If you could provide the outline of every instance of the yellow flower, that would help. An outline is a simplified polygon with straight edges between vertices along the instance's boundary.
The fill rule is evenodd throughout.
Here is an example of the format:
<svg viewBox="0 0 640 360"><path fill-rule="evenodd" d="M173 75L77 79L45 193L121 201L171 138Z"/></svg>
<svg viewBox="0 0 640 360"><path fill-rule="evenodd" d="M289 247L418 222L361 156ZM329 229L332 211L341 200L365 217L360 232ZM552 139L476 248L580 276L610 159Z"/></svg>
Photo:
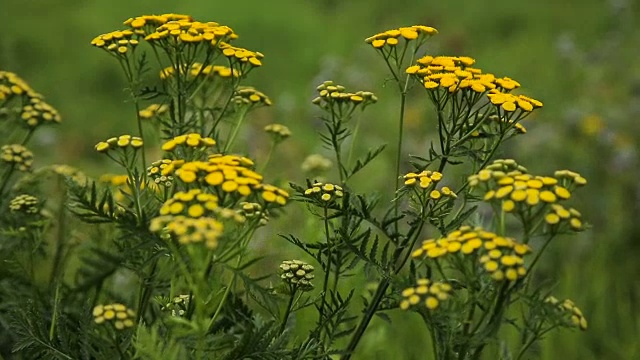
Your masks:
<svg viewBox="0 0 640 360"><path fill-rule="evenodd" d="M429 279L423 278L416 281L416 286L404 289L401 294L404 299L399 302L399 307L403 310L407 310L412 307L421 303L429 310L436 310L442 303L450 298L452 289L451 285L445 282L434 282Z"/></svg>

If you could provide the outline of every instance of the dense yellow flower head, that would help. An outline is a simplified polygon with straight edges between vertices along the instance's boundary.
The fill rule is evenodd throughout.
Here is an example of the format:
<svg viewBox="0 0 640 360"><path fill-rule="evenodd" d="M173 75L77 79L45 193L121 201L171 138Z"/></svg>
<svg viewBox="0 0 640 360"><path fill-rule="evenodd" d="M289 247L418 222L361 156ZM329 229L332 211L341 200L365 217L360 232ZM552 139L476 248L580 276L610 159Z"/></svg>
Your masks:
<svg viewBox="0 0 640 360"><path fill-rule="evenodd" d="M344 191L341 186L329 183L316 182L304 191L304 197L315 200L315 203L325 206L332 203L336 201L344 196Z"/></svg>
<svg viewBox="0 0 640 360"><path fill-rule="evenodd" d="M170 21L176 21L180 20L193 21L193 19L190 15L168 13L170 14L154 15L145 15L139 16L132 18L127 19L123 24L130 27L137 34L144 35L154 31L158 28L157 27L165 24Z"/></svg>
<svg viewBox="0 0 640 360"><path fill-rule="evenodd" d="M222 236L224 228L223 224L215 218L209 217L202 217L196 218L180 215L165 215L151 219L149 230L156 233L165 231L174 237L179 243L184 245L204 243L207 248L211 250L215 249L218 245L218 239Z"/></svg>
<svg viewBox="0 0 640 360"><path fill-rule="evenodd" d="M187 72L184 70L188 67L185 65L178 66L181 74L187 73L190 79L203 77L210 79L222 78L223 79L238 78L241 76L241 72L236 69L232 69L228 67L219 65L208 65L204 67L202 63L196 62L191 64ZM160 78L164 80L172 78L175 75L176 65L164 68L160 72Z"/></svg>
<svg viewBox="0 0 640 360"><path fill-rule="evenodd" d="M152 179L155 184L167 187L171 187L173 183L173 176L169 175L163 175L162 173L165 168L172 164L173 160L167 159L161 159L150 164L152 165L148 167L147 172L148 177Z"/></svg>
<svg viewBox="0 0 640 360"><path fill-rule="evenodd" d="M376 103L378 99L376 95L371 92L366 91L348 92L344 86L336 84L332 81L325 81L317 87L318 95L312 102L324 109L330 109L334 105L344 105L363 108L371 104Z"/></svg>
<svg viewBox="0 0 640 360"><path fill-rule="evenodd" d="M256 51L252 51L247 49L233 46L226 42L223 41L219 43L219 47L221 50L223 55L231 62L232 68L237 69L242 72L242 70L254 67L258 67L262 66L262 61L261 59L265 56L261 53Z"/></svg>
<svg viewBox="0 0 640 360"><path fill-rule="evenodd" d="M452 290L452 286L445 282L434 282L425 278L417 279L416 286L404 289L401 294L403 298L399 305L402 310L407 310L415 306L423 306L430 310L434 310L441 306L442 302L446 301L450 298Z"/></svg>
<svg viewBox="0 0 640 360"><path fill-rule="evenodd" d="M9 101L15 98L20 99L21 110L20 117L23 121L22 125L31 129L43 124L56 123L61 123L61 118L57 110L43 100L43 96L36 92L21 78L12 72L0 71L0 107L4 103Z"/></svg>
<svg viewBox="0 0 640 360"><path fill-rule="evenodd" d="M117 57L125 57L133 51L134 51L139 43L135 33L131 30L118 30L103 34L96 37L91 41L91 45L102 49Z"/></svg>
<svg viewBox="0 0 640 360"><path fill-rule="evenodd" d="M415 26L404 27L388 30L374 35L366 39L365 42L372 45L375 49L381 49L387 47L394 47L398 45L401 40L407 42L413 41L417 39L424 39L429 37L438 33L436 29L432 27L421 25L413 25Z"/></svg>
<svg viewBox="0 0 640 360"><path fill-rule="evenodd" d="M588 323L581 310L576 306L572 300L567 299L560 301L553 296L549 296L545 299L545 303L553 307L556 312L562 315L566 320L568 325L579 328L581 330L585 331L588 327Z"/></svg>
<svg viewBox="0 0 640 360"><path fill-rule="evenodd" d="M579 212L574 209L566 209L557 203L570 199L573 190L586 184L586 180L578 173L567 170L556 171L553 177L549 176L535 176L527 173L527 169L519 165L513 160L509 159L505 160L499 159L473 175L469 176L469 185L484 191L483 200L500 204L504 212L523 213L528 212L530 208L540 209L547 208L544 213L546 223L553 226L562 223L568 224L571 229L580 231L583 227ZM553 227L553 230L558 230L558 227Z"/></svg>
<svg viewBox="0 0 640 360"><path fill-rule="evenodd" d="M105 153L111 150L120 149L126 149L131 148L135 150L139 149L144 145L143 140L139 137L128 135L122 135L118 137L113 137L101 142L97 143L95 146L96 151L100 152Z"/></svg>
<svg viewBox="0 0 640 360"><path fill-rule="evenodd" d="M151 119L159 116L165 113L169 110L169 106L166 104L151 104L144 109L140 110L138 114L140 118L145 119Z"/></svg>
<svg viewBox="0 0 640 360"><path fill-rule="evenodd" d="M250 107L261 106L268 106L272 105L272 102L268 96L252 87L246 86L239 86L236 90L232 99L233 102L238 105L249 105Z"/></svg>
<svg viewBox="0 0 640 360"><path fill-rule="evenodd" d="M180 191L174 194L171 199L167 200L162 206L159 211L159 215L182 215L194 218L198 218L204 216L210 216L218 207L218 198L216 195L205 193L200 189L194 189L187 191Z"/></svg>
<svg viewBox="0 0 640 360"><path fill-rule="evenodd" d="M203 137L198 133L190 133L177 136L167 141L162 145L161 149L164 151L170 152L174 151L177 147L190 148L200 148L211 147L215 145L216 141L209 137Z"/></svg>
<svg viewBox="0 0 640 360"><path fill-rule="evenodd" d="M269 134L272 135L276 142L280 142L291 136L291 132L289 128L286 126L281 124L277 124L273 123L275 124L269 124L264 127L264 131Z"/></svg>
<svg viewBox="0 0 640 360"><path fill-rule="evenodd" d="M34 196L27 194L22 194L13 198L9 203L9 208L11 212L21 212L27 214L36 214L40 211L38 199Z"/></svg>
<svg viewBox="0 0 640 360"><path fill-rule="evenodd" d="M23 146L19 144L9 144L7 145L3 145L0 149L0 160L12 166L21 171L30 171L33 163L33 153Z"/></svg>
<svg viewBox="0 0 640 360"><path fill-rule="evenodd" d="M135 312L124 305L119 303L114 303L112 304L95 306L92 313L94 318L94 322L99 325L105 324L109 324L117 330L122 330L133 327L135 324Z"/></svg>
<svg viewBox="0 0 640 360"><path fill-rule="evenodd" d="M529 246L517 242L513 239L501 236L478 227L463 226L442 238L425 240L420 247L412 253L412 258L438 259L448 255L467 256L476 256L479 260L479 266L496 281L506 280L515 281L526 275L523 256L531 252Z"/></svg>
<svg viewBox="0 0 640 360"><path fill-rule="evenodd" d="M215 22L207 22L205 23L188 19L182 19L169 21L159 26L152 32L145 36L144 39L153 45L157 45L163 47L172 47L187 45L194 45L204 44L216 48L224 42L237 38L237 36L230 27L219 24Z"/></svg>
<svg viewBox="0 0 640 360"><path fill-rule="evenodd" d="M280 277L283 282L288 285L294 290L299 290L305 292L313 289L313 285L311 282L314 278L313 272L315 268L311 265L299 260L284 260L279 267Z"/></svg>
<svg viewBox="0 0 640 360"><path fill-rule="evenodd" d="M522 112L530 112L535 109L543 106L542 102L532 98L522 95L516 95L509 93L502 92L496 89L492 89L487 95L491 103L499 107L506 112L513 112L519 109Z"/></svg>

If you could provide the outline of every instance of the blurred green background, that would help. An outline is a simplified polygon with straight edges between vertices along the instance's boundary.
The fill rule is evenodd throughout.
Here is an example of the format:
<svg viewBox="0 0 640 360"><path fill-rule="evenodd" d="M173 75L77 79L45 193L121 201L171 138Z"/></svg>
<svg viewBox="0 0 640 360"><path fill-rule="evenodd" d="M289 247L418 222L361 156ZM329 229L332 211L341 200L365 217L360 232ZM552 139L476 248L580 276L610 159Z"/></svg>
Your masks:
<svg viewBox="0 0 640 360"><path fill-rule="evenodd" d="M125 80L116 61L88 44L96 35L121 28L121 22L135 15L175 12L191 14L200 21L216 21L231 27L241 36L235 44L265 53L264 66L252 73L246 82L269 95L275 104L254 114L250 128L243 134L248 152L260 161L268 147L259 130L271 121L288 125L295 134L279 150L265 176L304 182L299 165L308 154L324 151L314 131L320 126L311 102L316 85L329 78L354 90L376 91L381 101L366 112L359 147L365 149L383 142L394 143L397 100L382 60L362 39L387 29L416 24L435 26L441 33L430 41L428 52L435 55L465 55L473 57L484 71L517 79L523 86L520 92L542 100L546 106L524 122L529 133L512 141L500 156L513 157L535 174L566 168L582 173L590 182L573 202L594 227L585 233L555 242L543 265L543 276L559 280L553 294L574 299L590 321L588 332L553 333L531 353L531 359L639 359L640 355L640 199L638 148L640 129L640 2L632 0L447 1L305 0L237 1L156 1L0 0L0 69L18 73L64 116L61 126L40 130L31 144L39 164L68 163L96 176L114 170L93 151L93 144L108 137L135 131L135 113L124 90ZM359 350L362 359L401 359L426 358L419 350L427 337L418 321L394 314L394 323L374 322ZM407 154L424 154L435 121L423 92L417 89L411 95L407 112ZM374 164L362 186L374 190L391 181L393 151L389 150ZM288 246L274 236L275 246Z"/></svg>

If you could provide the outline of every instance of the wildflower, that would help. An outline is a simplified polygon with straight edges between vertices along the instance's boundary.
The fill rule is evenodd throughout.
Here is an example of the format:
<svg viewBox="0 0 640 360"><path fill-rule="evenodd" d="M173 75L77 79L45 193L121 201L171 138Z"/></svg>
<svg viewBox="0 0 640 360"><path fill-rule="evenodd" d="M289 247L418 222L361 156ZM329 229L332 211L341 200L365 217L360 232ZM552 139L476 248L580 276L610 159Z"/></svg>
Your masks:
<svg viewBox="0 0 640 360"><path fill-rule="evenodd" d="M288 127L285 126L280 124L270 124L266 126L265 125L264 131L272 135L274 139L275 142L278 143L291 136L291 132Z"/></svg>
<svg viewBox="0 0 640 360"><path fill-rule="evenodd" d="M183 46L192 46L205 45L211 48L217 49L224 41L228 41L237 38L237 36L232 29L226 26L213 22L203 23L190 19L179 19L169 21L157 27L154 32L149 33L143 38L153 46L159 46L168 50L172 48Z"/></svg>
<svg viewBox="0 0 640 360"><path fill-rule="evenodd" d="M112 55L118 57L122 57L126 58L131 52L133 52L139 43L137 39L133 38L136 34L131 30L117 30L119 31L114 31L104 34L98 36L91 41L91 45L103 49Z"/></svg>
<svg viewBox="0 0 640 360"><path fill-rule="evenodd" d="M164 14L162 15L146 15L138 16L134 18L130 18L126 20L123 24L130 27L136 34L143 35L147 34L156 30L158 26L163 25L170 21L184 20L187 21L193 21L192 17L188 15L178 14Z"/></svg>
<svg viewBox="0 0 640 360"><path fill-rule="evenodd" d="M92 313L96 324L110 324L117 330L122 330L126 328L132 328L135 324L135 312L124 305L119 303L112 303L114 304L103 305L99 305L94 308Z"/></svg>
<svg viewBox="0 0 640 360"><path fill-rule="evenodd" d="M265 184L259 184L255 186L256 190L261 191L261 200L265 201L265 205L269 205L269 204L282 206L286 205L287 201L289 197L289 193L286 191L273 185Z"/></svg>
<svg viewBox="0 0 640 360"><path fill-rule="evenodd" d="M556 298L552 296L548 296L544 302L549 305L554 307L553 308L556 312L561 314L567 320L569 325L580 329L584 331L588 329L588 323L586 319L579 308L570 299L566 299L562 301L560 301Z"/></svg>
<svg viewBox="0 0 640 360"><path fill-rule="evenodd" d="M52 106L45 102L39 97L29 97L29 104L22 107L21 115L20 116L26 126L30 128L35 128L41 124L50 123L61 123L61 118L58 112Z"/></svg>
<svg viewBox="0 0 640 360"><path fill-rule="evenodd" d="M284 283L289 285L294 290L299 290L303 292L309 291L313 289L313 285L311 282L315 276L311 273L315 270L313 266L299 260L284 260L280 266L280 277Z"/></svg>
<svg viewBox="0 0 640 360"><path fill-rule="evenodd" d="M523 112L530 112L539 107L543 106L542 102L532 98L522 95L516 95L509 93L500 92L499 90L495 89L490 91L487 95L491 103L499 107L506 112L513 112L519 109Z"/></svg>
<svg viewBox="0 0 640 360"><path fill-rule="evenodd" d="M196 218L179 215L164 215L152 219L150 223L149 230L155 233L166 231L166 233L174 236L179 243L184 245L193 244L204 243L207 248L211 250L215 249L218 245L218 239L222 236L224 227L222 223L214 218L210 217L202 217Z"/></svg>
<svg viewBox="0 0 640 360"><path fill-rule="evenodd" d="M122 135L118 137L113 137L106 140L95 145L96 151L104 153L110 150L115 149L124 149L133 148L135 151L143 146L143 140L139 137L128 135Z"/></svg>
<svg viewBox="0 0 640 360"><path fill-rule="evenodd" d="M342 198L344 194L342 186L326 183L317 182L313 184L309 188L305 190L304 195L306 197L314 200L316 204L320 204L323 206L327 206L333 203L338 200L336 199Z"/></svg>
<svg viewBox="0 0 640 360"><path fill-rule="evenodd" d="M161 115L165 113L169 110L169 106L165 104L152 104L150 105L144 109L139 111L139 114L140 118L145 119L150 119Z"/></svg>
<svg viewBox="0 0 640 360"><path fill-rule="evenodd" d="M268 214L259 203L251 202L241 202L239 205L241 209L237 212L246 218L252 219L253 218L259 218L258 225L266 225L269 219Z"/></svg>
<svg viewBox="0 0 640 360"><path fill-rule="evenodd" d="M167 187L171 187L173 183L173 176L169 175L163 175L162 171L173 162L169 159L163 159L153 162L149 168L148 166L147 173L148 177L152 179L156 185L161 185Z"/></svg>
<svg viewBox="0 0 640 360"><path fill-rule="evenodd" d="M324 172L328 170L333 166L331 160L319 154L312 154L307 156L303 162L301 166L302 171L308 174L319 173Z"/></svg>
<svg viewBox="0 0 640 360"><path fill-rule="evenodd" d="M13 167L21 171L30 171L32 166L33 160L33 156L32 152L25 147L19 144L10 144L4 145L0 148L0 160L11 165Z"/></svg>
<svg viewBox="0 0 640 360"><path fill-rule="evenodd" d="M240 86L236 90L232 100L235 104L242 105L248 105L251 107L264 106L268 106L272 105L272 101L270 100L268 96L252 87L246 86Z"/></svg>
<svg viewBox="0 0 640 360"><path fill-rule="evenodd" d="M407 310L412 307L420 304L430 310L436 310L442 303L450 298L452 289L451 285L445 282L434 282L425 278L417 279L416 286L407 288L402 291L403 300L401 300L399 305L402 310Z"/></svg>
<svg viewBox="0 0 640 360"><path fill-rule="evenodd" d="M0 71L0 102L7 101L15 96L21 97L25 96L29 99L37 98L41 100L42 96L36 92L29 86L27 82L14 73L6 71Z"/></svg>
<svg viewBox="0 0 640 360"><path fill-rule="evenodd" d="M218 198L216 195L205 193L200 189L193 189L188 191L181 191L176 193L168 200L163 204L159 211L159 215L171 215L175 216L180 215L187 216L193 218L197 218L205 216L211 216L213 211L218 207Z"/></svg>
<svg viewBox="0 0 640 360"><path fill-rule="evenodd" d="M17 196L10 201L9 206L10 211L15 212L22 212L26 214L35 214L39 212L38 199L34 196L26 194L22 194Z"/></svg>
<svg viewBox="0 0 640 360"><path fill-rule="evenodd" d="M377 102L378 98L371 92L365 91L347 92L345 86L334 84L333 81L325 81L316 88L319 96L312 101L312 102L324 110L329 110L336 106L335 112L349 114L355 110L358 107L362 109L369 105Z"/></svg>
<svg viewBox="0 0 640 360"><path fill-rule="evenodd" d="M519 243L510 238L499 236L494 233L486 231L479 227L463 226L444 237L437 239L430 239L423 241L422 245L411 254L413 258L424 257L428 259L438 259L449 254L457 254L461 256L479 255L479 264L485 272L489 274L494 280L499 281L505 279L512 281L518 280L526 275L523 257L531 251L527 245Z"/></svg>
<svg viewBox="0 0 640 360"><path fill-rule="evenodd" d="M407 43L416 39L423 40L439 32L434 28L422 25L414 25L416 26L402 27L397 29L393 29L377 34L365 39L365 42L371 44L374 48L379 49L392 48L398 45L401 39Z"/></svg>
<svg viewBox="0 0 640 360"><path fill-rule="evenodd" d="M205 66L201 63L196 62L192 63L187 73L189 78L193 79L197 77L204 77L208 79L213 79L220 78L224 79L235 78L239 78L241 75L240 71L225 66L215 65L209 65ZM176 65L164 68L160 73L160 79L165 80L172 78L175 72ZM181 74L185 73L186 65L178 65Z"/></svg>
<svg viewBox="0 0 640 360"><path fill-rule="evenodd" d="M237 69L243 73L247 73L250 68L263 66L261 59L265 56L261 53L252 51L242 48L236 47L231 45L223 41L219 43L219 47L222 51L222 54L227 57L232 65L231 67Z"/></svg>
<svg viewBox="0 0 640 360"><path fill-rule="evenodd" d="M181 146L189 148L194 148L211 147L215 145L216 141L209 137L203 137L197 133L190 133L188 134L180 135L173 138L165 142L162 146L163 151L171 152L175 150L177 146Z"/></svg>
<svg viewBox="0 0 640 360"><path fill-rule="evenodd" d="M581 219L581 213L572 207L568 209L558 204L552 204L551 209L544 217L546 223L553 228L553 231L560 232L566 228L566 224L572 231L580 231L584 229L584 226Z"/></svg>

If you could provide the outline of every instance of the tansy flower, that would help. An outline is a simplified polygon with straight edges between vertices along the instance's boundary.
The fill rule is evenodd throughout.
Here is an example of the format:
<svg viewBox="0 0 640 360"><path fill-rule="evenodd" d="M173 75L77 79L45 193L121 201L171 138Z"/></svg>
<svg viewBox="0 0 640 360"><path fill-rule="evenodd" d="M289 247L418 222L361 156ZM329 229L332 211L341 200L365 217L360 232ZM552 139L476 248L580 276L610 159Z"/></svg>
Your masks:
<svg viewBox="0 0 640 360"><path fill-rule="evenodd" d="M118 137L113 137L106 140L95 145L96 151L104 153L110 150L119 149L126 149L131 148L135 150L139 149L144 145L143 140L139 137L128 135L122 135Z"/></svg>
<svg viewBox="0 0 640 360"><path fill-rule="evenodd" d="M173 160L167 159L164 159L153 162L149 168L148 166L147 173L148 177L152 179L156 185L161 185L167 187L171 187L173 183L173 176L169 175L162 175L163 170L171 164Z"/></svg>
<svg viewBox="0 0 640 360"><path fill-rule="evenodd" d="M585 331L588 327L588 323L586 319L579 308L575 305L573 301L566 299L560 302L556 297L550 296L545 299L545 303L553 307L554 311L560 314L564 318L566 319L568 325L579 328L581 330Z"/></svg>
<svg viewBox="0 0 640 360"><path fill-rule="evenodd" d="M136 48L139 43L139 41L133 37L137 37L132 30L117 30L119 31L114 31L104 34L98 36L91 41L91 45L98 47L117 57L126 57Z"/></svg>
<svg viewBox="0 0 640 360"><path fill-rule="evenodd" d="M198 133L190 133L188 134L180 135L173 138L165 142L161 147L163 151L171 152L175 150L179 146L186 148L196 148L211 147L215 145L216 141L209 137L203 137Z"/></svg>
<svg viewBox="0 0 640 360"><path fill-rule="evenodd" d="M38 199L34 196L26 194L22 194L13 198L9 203L9 207L10 211L15 212L21 212L27 214L37 214L39 211L39 203Z"/></svg>
<svg viewBox="0 0 640 360"><path fill-rule="evenodd" d="M312 102L325 110L331 110L334 106L336 112L343 113L352 113L356 107L363 109L369 105L377 102L378 98L371 92L366 91L348 92L344 86L332 83L334 81L325 81L316 88L319 96L315 98Z"/></svg>
<svg viewBox="0 0 640 360"><path fill-rule="evenodd" d="M207 248L211 250L215 249L218 245L218 239L222 236L224 227L222 223L215 218L207 217L200 217L196 218L179 215L165 215L151 219L149 230L155 233L165 231L176 238L179 243L184 245L204 243Z"/></svg>
<svg viewBox="0 0 640 360"><path fill-rule="evenodd" d="M497 281L505 280L514 281L526 276L523 257L531 251L527 245L519 243L512 239L499 236L494 233L486 231L479 227L463 226L443 238L425 240L420 247L412 253L412 258L440 259L450 254L457 256L472 256L479 259L479 267Z"/></svg>
<svg viewBox="0 0 640 360"><path fill-rule="evenodd" d="M542 102L532 98L522 95L516 95L509 93L500 92L500 91L495 89L490 91L487 95L491 103L499 107L506 112L515 112L518 108L522 112L530 112L539 107L543 106Z"/></svg>
<svg viewBox="0 0 640 360"><path fill-rule="evenodd" d="M313 285L311 282L314 278L313 272L315 267L299 260L284 260L279 267L280 275L281 280L291 288L291 290L299 290L303 292L309 291L313 289Z"/></svg>
<svg viewBox="0 0 640 360"><path fill-rule="evenodd" d="M397 29L393 29L377 34L365 39L365 42L372 45L376 49L392 48L398 45L400 41L409 42L416 40L423 40L439 32L434 28L422 25L414 25L416 26L402 27Z"/></svg>
<svg viewBox="0 0 640 360"><path fill-rule="evenodd" d="M169 110L169 106L165 104L152 104L150 105L144 109L139 111L139 114L140 118L145 119L150 119L161 115L165 113Z"/></svg>
<svg viewBox="0 0 640 360"><path fill-rule="evenodd" d="M441 306L441 303L448 300L451 295L452 288L450 284L443 282L434 282L428 279L424 278L422 279L418 279L415 286L404 289L401 294L403 298L399 305L402 310L407 310L410 308L417 306L423 306L430 310L434 310Z"/></svg>
<svg viewBox="0 0 640 360"><path fill-rule="evenodd" d="M259 106L271 106L272 102L268 96L252 87L246 86L239 86L236 90L232 100L235 104L240 105L249 105L251 108Z"/></svg>
<svg viewBox="0 0 640 360"><path fill-rule="evenodd" d="M177 20L169 21L157 27L155 31L146 35L144 39L154 46L159 46L167 50L171 51L170 49L183 46L195 46L204 45L211 48L217 49L223 42L238 38L231 28L214 22L203 23L189 19L179 19Z"/></svg>
<svg viewBox="0 0 640 360"><path fill-rule="evenodd" d="M317 182L312 184L309 188L305 190L304 195L305 197L313 200L315 204L324 207L336 202L339 199L343 197L344 193L343 189L341 186L328 183Z"/></svg>
<svg viewBox="0 0 640 360"><path fill-rule="evenodd" d="M124 305L119 303L113 303L115 304L99 305L94 308L92 313L94 318L94 322L99 325L109 324L117 330L122 330L133 327L135 324L135 312Z"/></svg>
<svg viewBox="0 0 640 360"><path fill-rule="evenodd" d="M193 218L197 218L205 216L211 216L218 207L218 198L216 195L205 193L200 189L193 189L185 192L181 191L176 193L168 200L163 204L159 211L159 215L183 215Z"/></svg>
<svg viewBox="0 0 640 360"><path fill-rule="evenodd" d="M265 126L264 131L273 136L275 142L278 143L291 136L291 132L287 126L279 124L270 124Z"/></svg>
<svg viewBox="0 0 640 360"><path fill-rule="evenodd" d="M301 165L301 170L307 174L311 174L320 173L324 172L328 170L332 167L332 161L329 159L319 154L312 154L307 156Z"/></svg>
<svg viewBox="0 0 640 360"><path fill-rule="evenodd" d="M8 145L3 145L0 149L0 160L12 166L21 171L30 171L32 166L33 160L33 156L32 152L25 147L19 144L10 144Z"/></svg>
<svg viewBox="0 0 640 360"><path fill-rule="evenodd" d="M24 122L23 124L30 128L34 128L42 124L57 123L61 123L61 118L58 112L52 106L45 102L39 97L30 97L28 105L23 106L20 117Z"/></svg>

